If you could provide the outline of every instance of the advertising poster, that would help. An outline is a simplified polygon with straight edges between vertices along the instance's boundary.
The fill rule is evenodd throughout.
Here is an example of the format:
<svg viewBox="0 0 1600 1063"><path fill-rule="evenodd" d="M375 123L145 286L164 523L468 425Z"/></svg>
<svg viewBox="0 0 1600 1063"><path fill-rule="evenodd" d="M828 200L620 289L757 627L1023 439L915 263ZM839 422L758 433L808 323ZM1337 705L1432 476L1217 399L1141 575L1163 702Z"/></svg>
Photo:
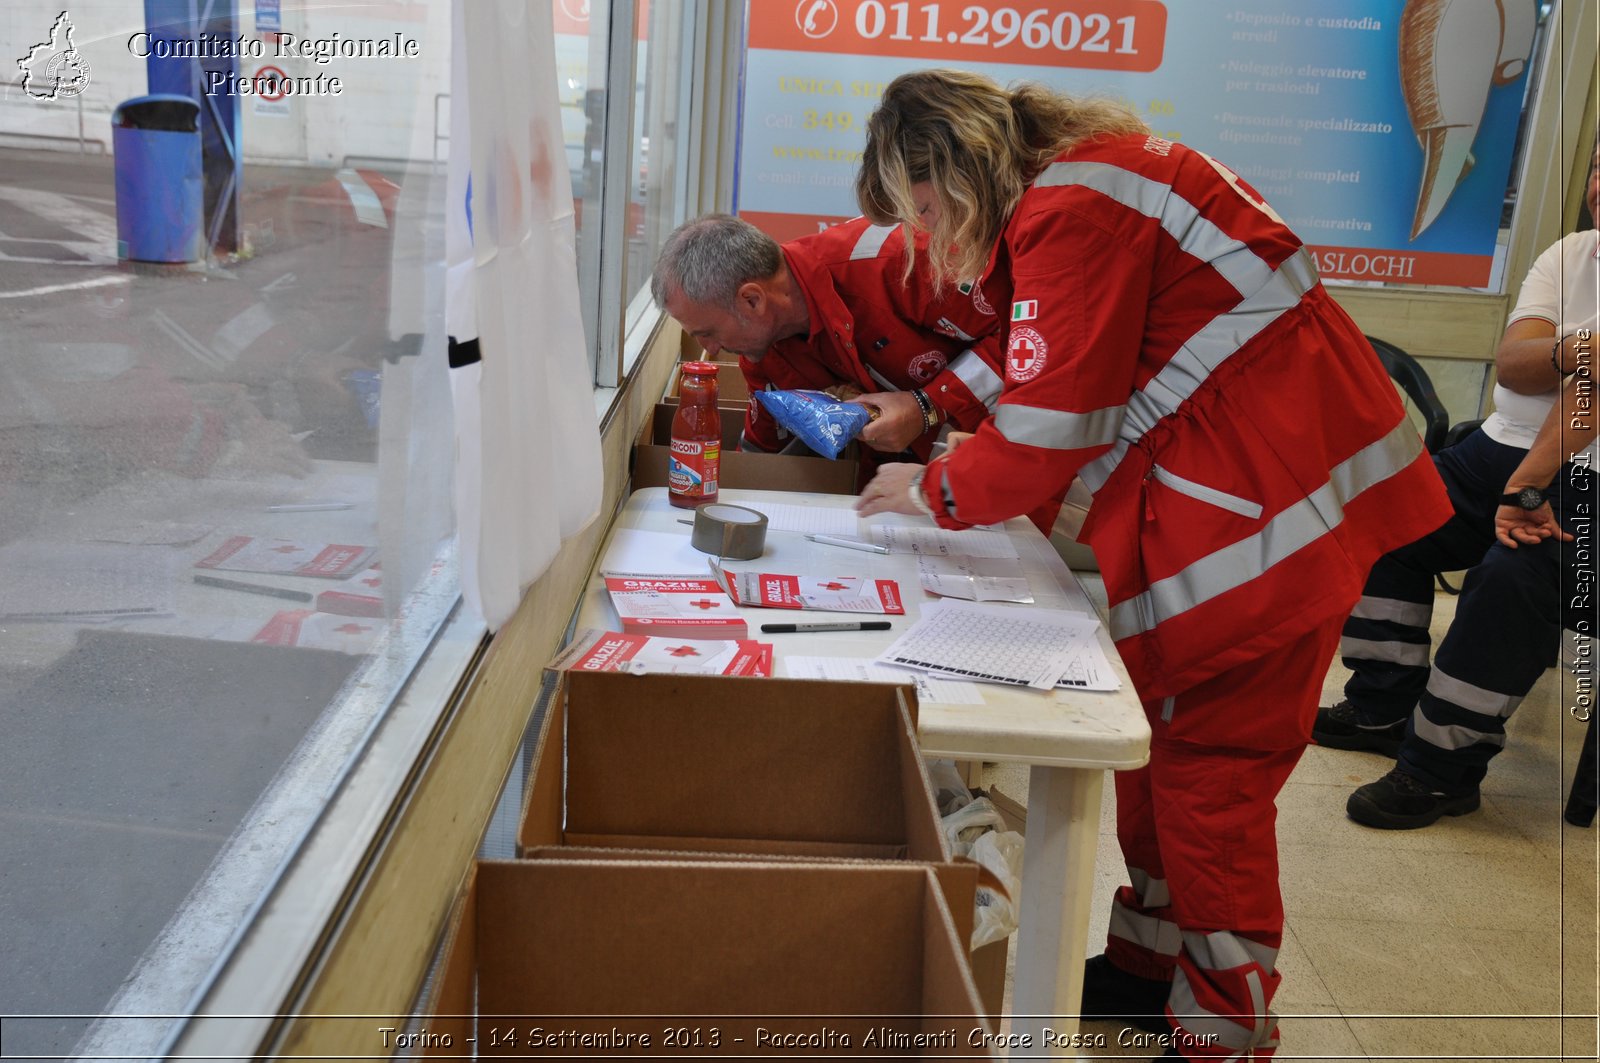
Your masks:
<svg viewBox="0 0 1600 1063"><path fill-rule="evenodd" d="M889 3L882 0L751 0L737 195L738 213L782 241L858 214L851 187L865 137L865 123L888 81L906 71L941 65L976 70L1004 84L1035 80L1067 93L1116 97L1133 106L1158 135L1204 151L1243 176L1312 249L1325 279L1478 287L1488 285L1533 46L1538 0L1342 0L1337 4L1268 0L1179 3L1175 0L945 0Z"/></svg>

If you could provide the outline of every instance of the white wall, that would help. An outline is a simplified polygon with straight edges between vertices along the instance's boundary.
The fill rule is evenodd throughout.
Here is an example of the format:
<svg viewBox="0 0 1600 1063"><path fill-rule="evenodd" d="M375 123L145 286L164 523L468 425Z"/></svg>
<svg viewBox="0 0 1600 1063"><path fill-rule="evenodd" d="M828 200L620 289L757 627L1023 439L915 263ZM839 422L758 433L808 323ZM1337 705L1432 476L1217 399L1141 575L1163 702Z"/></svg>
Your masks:
<svg viewBox="0 0 1600 1063"><path fill-rule="evenodd" d="M303 4L283 3L283 30L302 39L391 37L396 32L419 43L418 58L334 58L323 65L308 59L277 59L273 43L265 42L266 59L241 58L240 75L252 75L265 63L280 66L289 77L338 76L343 86L339 96L286 97L288 115L273 114L248 96L240 100L244 160L337 165L348 157L425 160L433 158L435 95L448 92L449 5L444 3L307 0ZM143 5L135 0L24 0L0 6L0 146L78 150L80 110L85 139L110 149L110 115L118 102L147 92L145 59L131 52L128 38L144 29ZM47 37L57 15L68 2L76 46L90 65L90 83L77 99L37 101L19 90L16 60ZM240 30L259 40L253 0L240 0Z"/></svg>

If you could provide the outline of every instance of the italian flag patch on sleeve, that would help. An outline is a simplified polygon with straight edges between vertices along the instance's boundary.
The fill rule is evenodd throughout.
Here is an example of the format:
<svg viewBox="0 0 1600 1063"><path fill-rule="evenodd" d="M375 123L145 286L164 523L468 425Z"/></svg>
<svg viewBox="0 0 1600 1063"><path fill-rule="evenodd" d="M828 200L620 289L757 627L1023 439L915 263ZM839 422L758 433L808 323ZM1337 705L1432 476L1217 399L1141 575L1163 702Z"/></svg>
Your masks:
<svg viewBox="0 0 1600 1063"><path fill-rule="evenodd" d="M1022 300L1014 303L1012 310L1011 321L1018 322L1033 320L1037 317L1038 309L1038 300Z"/></svg>

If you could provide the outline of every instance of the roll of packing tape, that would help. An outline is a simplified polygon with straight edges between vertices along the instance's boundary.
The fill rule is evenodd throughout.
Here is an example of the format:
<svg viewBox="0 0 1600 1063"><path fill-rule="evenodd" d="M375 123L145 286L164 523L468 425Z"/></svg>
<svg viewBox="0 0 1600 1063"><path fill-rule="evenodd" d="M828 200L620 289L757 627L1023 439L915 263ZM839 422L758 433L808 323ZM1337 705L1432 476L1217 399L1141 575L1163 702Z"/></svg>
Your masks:
<svg viewBox="0 0 1600 1063"><path fill-rule="evenodd" d="M691 544L700 551L720 557L738 560L748 560L760 557L763 551L768 522L764 514L742 506L720 503L709 503L696 508L691 540Z"/></svg>

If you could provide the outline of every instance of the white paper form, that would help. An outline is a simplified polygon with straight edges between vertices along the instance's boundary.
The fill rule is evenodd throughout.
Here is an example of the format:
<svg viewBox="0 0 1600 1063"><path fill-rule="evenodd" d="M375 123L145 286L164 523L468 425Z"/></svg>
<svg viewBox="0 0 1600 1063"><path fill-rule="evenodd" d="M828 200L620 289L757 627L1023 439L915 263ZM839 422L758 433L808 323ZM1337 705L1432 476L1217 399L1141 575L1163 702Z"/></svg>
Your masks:
<svg viewBox="0 0 1600 1063"><path fill-rule="evenodd" d="M996 601L1030 603L1034 601L1029 582L1018 558L996 558L953 555L921 554L918 558L920 584L926 590L939 596L978 601Z"/></svg>
<svg viewBox="0 0 1600 1063"><path fill-rule="evenodd" d="M913 668L952 678L1032 687L1043 690L1053 687L1066 675L1080 643L1092 640L1099 621L1081 614L1062 610L1011 607L941 599L923 608L921 619L876 660L880 663Z"/></svg>
<svg viewBox="0 0 1600 1063"><path fill-rule="evenodd" d="M984 701L976 684L963 681L939 679L922 673L875 663L866 659L804 656L784 656L779 663L784 675L791 678L812 678L842 681L909 683L915 684L919 701L929 703L978 705Z"/></svg>
<svg viewBox="0 0 1600 1063"><path fill-rule="evenodd" d="M695 549L690 543L689 531L686 527L681 535L637 529L617 529L606 552L602 575L624 574L679 575L702 579L708 578L710 571L707 555Z"/></svg>
<svg viewBox="0 0 1600 1063"><path fill-rule="evenodd" d="M1120 689L1122 683L1112 668L1097 639L1092 637L1076 646L1067 673L1057 684L1057 688L1108 692Z"/></svg>
<svg viewBox="0 0 1600 1063"><path fill-rule="evenodd" d="M767 515L769 531L795 532L809 534L825 534L856 537L860 521L852 509L765 502L740 501L733 503Z"/></svg>
<svg viewBox="0 0 1600 1063"><path fill-rule="evenodd" d="M909 553L945 556L963 555L980 558L1019 558L1018 552L1006 531L975 528L959 531L936 528L884 525L871 527L872 542L888 547L891 553Z"/></svg>

